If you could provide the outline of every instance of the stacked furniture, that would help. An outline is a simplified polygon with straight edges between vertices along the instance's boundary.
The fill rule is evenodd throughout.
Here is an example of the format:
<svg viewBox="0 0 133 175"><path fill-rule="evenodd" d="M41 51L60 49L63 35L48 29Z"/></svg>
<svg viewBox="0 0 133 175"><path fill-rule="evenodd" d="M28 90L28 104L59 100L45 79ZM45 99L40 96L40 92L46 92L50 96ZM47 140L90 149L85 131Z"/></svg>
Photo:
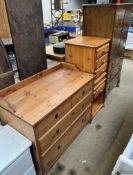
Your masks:
<svg viewBox="0 0 133 175"><path fill-rule="evenodd" d="M8 174L15 175L36 175L36 174L30 151L30 148L32 143L26 138L9 126L7 125L0 128L0 174L3 175L10 175Z"/></svg>
<svg viewBox="0 0 133 175"><path fill-rule="evenodd" d="M133 11L133 4L126 4L120 3L122 4L110 4L90 5L84 5L83 8L83 35L85 36L89 36L106 37L111 39L111 44L109 60L108 74L107 78L106 91L105 95L107 96L109 93L114 87L119 85L122 66L123 60L124 49L127 36L128 27L129 23L129 18L130 20L132 9Z"/></svg>
<svg viewBox="0 0 133 175"><path fill-rule="evenodd" d="M93 76L87 73L82 72L77 69L74 65L70 65L66 63L62 63L52 68L44 71L43 71L24 80L19 83L9 87L0 91L0 115L1 119L4 124L8 124L17 130L22 134L31 140L33 144L32 149L32 153L36 169L38 175L41 175L47 172L48 170L66 149L81 130L91 119L92 94L93 82Z"/></svg>
<svg viewBox="0 0 133 175"><path fill-rule="evenodd" d="M66 53L66 62L76 65L76 66L79 70L93 74L95 77L94 81L93 94L93 100L92 113L92 117L96 116L95 115L100 109L103 105L104 101L104 92L106 79L107 73L107 64L109 52L110 39L105 38L91 37L83 36L82 36L66 41L66 47L65 45Z"/></svg>

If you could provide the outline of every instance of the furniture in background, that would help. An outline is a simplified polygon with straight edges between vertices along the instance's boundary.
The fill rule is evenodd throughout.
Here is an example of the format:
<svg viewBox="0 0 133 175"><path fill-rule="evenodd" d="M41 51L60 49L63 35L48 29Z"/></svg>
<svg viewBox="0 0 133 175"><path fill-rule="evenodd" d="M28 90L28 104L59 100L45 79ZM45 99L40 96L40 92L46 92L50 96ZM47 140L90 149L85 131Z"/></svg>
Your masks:
<svg viewBox="0 0 133 175"><path fill-rule="evenodd" d="M108 72L107 82L105 95L107 96L112 89L116 86L119 86L120 79L123 60L124 50L127 34L129 24L129 20L131 16L131 13L133 8L133 4L103 4L99 5L84 5L83 8L83 35L86 36L90 36L105 37L110 38L112 42L111 43L109 59Z"/></svg>
<svg viewBox="0 0 133 175"><path fill-rule="evenodd" d="M107 65L109 50L110 39L105 38L91 37L83 36L81 36L67 41L65 42L66 46L65 45L66 53L66 62L76 65L77 68L82 71L87 72L94 75L95 77L94 81L93 94L92 116L93 118L95 115L100 109L103 105L104 101L104 95L105 85L107 73Z"/></svg>
<svg viewBox="0 0 133 175"><path fill-rule="evenodd" d="M91 119L92 97L93 79L93 75L79 71L74 65L70 65L66 63L61 63L61 64L32 76L12 86L7 88L0 91L0 117L3 124L8 124L17 130L22 134L32 141L33 144L32 149L32 153L34 160L35 165L38 175L42 175L42 174L47 172L54 163L66 149L81 130Z"/></svg>
<svg viewBox="0 0 133 175"><path fill-rule="evenodd" d="M7 54L3 44L0 38L0 89L2 89L15 83L14 77L14 73L12 69L11 65L9 61L9 58Z"/></svg>
<svg viewBox="0 0 133 175"><path fill-rule="evenodd" d="M52 60L62 62L60 61L65 61L65 54L60 54L54 53L53 49L53 45L48 45L50 46L46 46L46 58Z"/></svg>
<svg viewBox="0 0 133 175"><path fill-rule="evenodd" d="M26 138L9 126L7 125L2 127L0 127L0 174L3 175L10 175L8 174L15 175L36 175L36 174L30 151L30 148L32 143Z"/></svg>
<svg viewBox="0 0 133 175"><path fill-rule="evenodd" d="M46 58L44 46L44 40L43 25L42 4L41 0L33 0L31 1L27 0L19 1L15 0L9 1L11 0L5 0L7 9L7 12L9 20L11 31L14 46L17 63L19 75L20 79L23 79L43 70L47 68Z"/></svg>

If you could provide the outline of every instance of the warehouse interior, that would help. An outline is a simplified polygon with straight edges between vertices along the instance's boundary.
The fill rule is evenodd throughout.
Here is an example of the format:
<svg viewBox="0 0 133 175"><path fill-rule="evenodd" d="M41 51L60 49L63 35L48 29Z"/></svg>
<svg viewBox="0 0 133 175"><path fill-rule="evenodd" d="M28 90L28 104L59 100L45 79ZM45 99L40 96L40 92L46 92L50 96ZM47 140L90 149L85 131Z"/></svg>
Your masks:
<svg viewBox="0 0 133 175"><path fill-rule="evenodd" d="M133 87L133 0L34 0L30 1L26 0L19 1L15 0L0 0L0 107L0 175L133 175Z"/></svg>

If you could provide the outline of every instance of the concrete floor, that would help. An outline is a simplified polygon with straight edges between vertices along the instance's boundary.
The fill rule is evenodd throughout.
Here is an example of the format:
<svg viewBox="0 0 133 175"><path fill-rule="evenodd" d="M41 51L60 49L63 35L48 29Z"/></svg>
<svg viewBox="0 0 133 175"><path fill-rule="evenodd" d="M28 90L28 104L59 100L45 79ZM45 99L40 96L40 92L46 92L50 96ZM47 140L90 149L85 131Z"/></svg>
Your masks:
<svg viewBox="0 0 133 175"><path fill-rule="evenodd" d="M50 171L49 171L48 175L110 175L118 157L126 146L133 132L133 61L129 60L124 60L121 80L120 87L113 90L108 97L106 101L105 106L96 116L92 123L87 125L71 145L65 152Z"/></svg>

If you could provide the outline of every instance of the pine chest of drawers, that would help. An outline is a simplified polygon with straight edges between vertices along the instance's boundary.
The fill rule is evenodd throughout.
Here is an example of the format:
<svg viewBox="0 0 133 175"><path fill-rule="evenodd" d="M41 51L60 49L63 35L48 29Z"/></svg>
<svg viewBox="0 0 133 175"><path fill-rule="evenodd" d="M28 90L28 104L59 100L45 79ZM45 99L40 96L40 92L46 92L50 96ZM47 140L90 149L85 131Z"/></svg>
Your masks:
<svg viewBox="0 0 133 175"><path fill-rule="evenodd" d="M32 151L33 158L36 170L38 175L41 175L47 172L48 170L66 149L72 141L86 124L90 121L91 117L92 94L93 80L93 76L87 73L80 72L75 66L66 63L62 63L52 68L47 70L46 70L24 80L17 84L7 88L0 91L0 117L3 123L10 125L33 142Z"/></svg>
<svg viewBox="0 0 133 175"><path fill-rule="evenodd" d="M66 41L65 45L66 55L66 62L73 64L82 71L90 73L94 75L95 77L94 81L93 94L93 99L92 116L95 116L96 112L98 112L101 107L102 107L104 99L104 92L106 79L107 75L107 71L108 59L110 43L110 39L105 38L93 37L83 36L82 36Z"/></svg>

